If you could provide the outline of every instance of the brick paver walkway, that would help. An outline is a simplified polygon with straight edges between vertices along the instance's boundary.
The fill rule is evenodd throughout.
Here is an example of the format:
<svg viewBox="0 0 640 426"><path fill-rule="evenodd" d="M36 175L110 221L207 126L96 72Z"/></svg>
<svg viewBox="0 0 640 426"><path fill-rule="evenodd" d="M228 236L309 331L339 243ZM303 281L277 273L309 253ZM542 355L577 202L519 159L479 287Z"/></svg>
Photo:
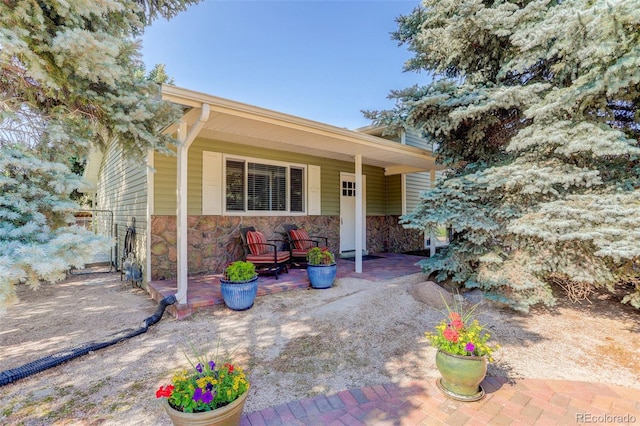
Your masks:
<svg viewBox="0 0 640 426"><path fill-rule="evenodd" d="M575 381L535 379L522 379L509 383L506 379L489 377L482 384L487 396L477 402L460 402L445 397L437 388L435 380L427 382L414 382L407 386L388 384L348 390L329 395L323 395L291 402L243 415L241 426L282 425L453 425L559 425L582 424L640 424L640 390L609 385Z"/></svg>
<svg viewBox="0 0 640 426"><path fill-rule="evenodd" d="M386 253L380 253L378 259L364 262L363 273L354 273L355 262L337 258L338 269L337 274L337 279L350 277L375 282L391 279L420 272L420 267L415 264L423 257L409 255ZM220 293L219 275L192 276L188 278L188 290L187 295L189 303L184 305L172 305L167 308L167 312L180 319L192 314L197 309L224 303ZM292 269L288 273L280 273L277 280L274 276L261 276L258 282L258 297L279 292L306 289L310 287L306 269ZM148 288L152 298L158 302L164 298L177 292L177 280L166 280L152 281L148 283Z"/></svg>
<svg viewBox="0 0 640 426"><path fill-rule="evenodd" d="M241 424L245 426L274 425L403 425L564 425L587 424L635 424L640 426L640 389L635 389L576 381L529 379L519 379L510 384L504 378L487 378L482 385L487 395L482 400L474 402L459 402L445 397L437 388L435 381L413 383L407 386L388 384L349 390L290 402L243 415ZM353 277L375 282L420 272L415 264L421 257L386 253L380 259L366 261L361 274L355 274L353 262L338 258L338 277ZM203 277L189 277L188 304L181 312L171 312L180 319L200 307L223 303L215 276ZM278 279L263 276L259 281L258 296L309 287L306 270L294 269L287 274L280 274ZM151 295L158 301L178 290L175 280L149 282Z"/></svg>

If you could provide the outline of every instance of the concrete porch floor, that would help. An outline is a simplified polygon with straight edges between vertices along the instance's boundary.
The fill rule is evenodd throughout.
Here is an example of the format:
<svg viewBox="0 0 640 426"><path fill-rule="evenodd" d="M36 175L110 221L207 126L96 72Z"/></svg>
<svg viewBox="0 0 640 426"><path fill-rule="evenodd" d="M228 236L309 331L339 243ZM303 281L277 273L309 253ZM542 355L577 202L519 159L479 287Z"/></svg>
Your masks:
<svg viewBox="0 0 640 426"><path fill-rule="evenodd" d="M372 281L381 281L421 272L416 263L424 257L410 255L386 253L375 254L378 258L363 261L362 273L355 273L355 261L341 258L336 259L338 267L337 278L357 278ZM194 276L188 278L187 304L168 306L167 311L177 318L182 319L199 309L224 303L220 291L219 279L221 274L213 275ZM309 288L310 286L305 269L289 268L289 273L278 273L278 280L272 275L261 275L258 281L258 298L269 294ZM152 298L157 302L177 292L177 280L170 280L152 281L148 283L148 290Z"/></svg>

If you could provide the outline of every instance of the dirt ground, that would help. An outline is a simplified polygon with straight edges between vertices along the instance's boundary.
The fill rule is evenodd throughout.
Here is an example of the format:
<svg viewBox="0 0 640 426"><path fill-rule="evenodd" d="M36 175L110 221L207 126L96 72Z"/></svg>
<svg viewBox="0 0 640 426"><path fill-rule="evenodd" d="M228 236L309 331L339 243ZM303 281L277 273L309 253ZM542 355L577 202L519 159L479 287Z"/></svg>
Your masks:
<svg viewBox="0 0 640 426"><path fill-rule="evenodd" d="M191 344L212 352L220 339L229 348L235 348L235 359L247 370L252 385L244 413L306 397L352 388L390 382L403 384L413 380L434 380L438 375L435 365L435 351L423 337L443 317L439 311L420 301L416 294L425 278L419 274L383 282L348 279L338 280L331 290L301 290L259 297L251 310L236 313L222 306L204 310L179 322L168 314L144 334L0 387L0 424L49 425L167 425L171 424L155 396L156 388L169 382L174 371L187 367L183 352ZM492 330L493 339L502 346L487 374L517 378L567 379L616 384L640 390L640 312L617 302L617 295L594 294L589 302L574 304L561 297L556 308L536 308L526 315L483 303L479 308L479 319ZM76 347L126 329L141 327L143 320L153 314L157 307L146 292L120 280L119 273L73 276L61 284L46 285L36 292L21 286L18 291L19 300L0 320L0 374L55 352Z"/></svg>

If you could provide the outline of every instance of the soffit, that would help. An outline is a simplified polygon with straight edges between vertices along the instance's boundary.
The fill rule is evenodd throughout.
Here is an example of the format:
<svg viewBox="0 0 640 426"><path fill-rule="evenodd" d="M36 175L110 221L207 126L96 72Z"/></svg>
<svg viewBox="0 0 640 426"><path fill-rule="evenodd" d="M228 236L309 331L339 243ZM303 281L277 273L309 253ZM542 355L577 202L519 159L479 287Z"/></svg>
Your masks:
<svg viewBox="0 0 640 426"><path fill-rule="evenodd" d="M202 104L207 103L210 108L210 114L198 137L316 156L344 161L353 162L356 155L361 155L363 164L384 168L386 174L408 173L436 168L433 156L429 151L404 145L374 136L329 125L302 118L172 86L163 85L163 99L192 108L182 117L189 127L200 118ZM176 127L172 126L165 131L169 133L174 132Z"/></svg>

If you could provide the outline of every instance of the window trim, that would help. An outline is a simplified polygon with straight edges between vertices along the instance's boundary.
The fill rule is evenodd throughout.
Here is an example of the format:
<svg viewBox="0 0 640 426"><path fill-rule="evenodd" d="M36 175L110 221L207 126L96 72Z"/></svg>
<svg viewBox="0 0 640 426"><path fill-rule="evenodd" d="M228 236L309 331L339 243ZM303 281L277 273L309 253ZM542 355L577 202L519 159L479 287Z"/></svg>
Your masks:
<svg viewBox="0 0 640 426"><path fill-rule="evenodd" d="M223 154L222 159L222 215L227 216L308 216L308 204L309 192L307 187L308 183L308 167L306 164L286 162L231 154ZM226 195L227 197L227 174L226 172L228 160L237 161L243 161L245 164L244 184L245 210L247 205L248 175L248 168L247 164L248 162L273 166L286 167L286 198L287 210L283 211L271 211L227 210ZM289 210L291 206L290 191L291 193L291 167L303 169L303 181L302 185L304 192L302 212L292 212Z"/></svg>

